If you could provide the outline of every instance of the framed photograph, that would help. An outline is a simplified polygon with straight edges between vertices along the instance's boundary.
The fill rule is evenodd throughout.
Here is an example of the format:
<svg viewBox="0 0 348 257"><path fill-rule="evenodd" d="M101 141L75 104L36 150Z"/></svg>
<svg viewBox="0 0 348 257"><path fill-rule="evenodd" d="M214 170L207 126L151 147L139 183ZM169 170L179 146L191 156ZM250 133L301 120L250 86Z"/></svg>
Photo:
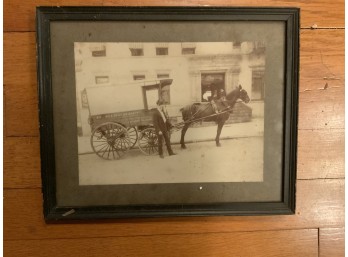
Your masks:
<svg viewBox="0 0 348 257"><path fill-rule="evenodd" d="M45 220L180 216L293 214L295 210L296 159L297 143L299 46L299 8L155 7L38 7L37 12L37 36L41 159Z"/></svg>

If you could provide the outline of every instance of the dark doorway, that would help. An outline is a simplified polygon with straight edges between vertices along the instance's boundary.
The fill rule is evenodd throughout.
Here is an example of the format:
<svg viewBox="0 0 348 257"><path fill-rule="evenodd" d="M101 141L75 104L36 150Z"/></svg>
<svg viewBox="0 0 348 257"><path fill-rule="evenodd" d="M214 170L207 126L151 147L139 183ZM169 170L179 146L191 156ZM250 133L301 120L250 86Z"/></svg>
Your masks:
<svg viewBox="0 0 348 257"><path fill-rule="evenodd" d="M201 101L205 102L210 101L211 98L215 93L219 99L220 98L222 90L225 91L225 73L205 73L201 75Z"/></svg>

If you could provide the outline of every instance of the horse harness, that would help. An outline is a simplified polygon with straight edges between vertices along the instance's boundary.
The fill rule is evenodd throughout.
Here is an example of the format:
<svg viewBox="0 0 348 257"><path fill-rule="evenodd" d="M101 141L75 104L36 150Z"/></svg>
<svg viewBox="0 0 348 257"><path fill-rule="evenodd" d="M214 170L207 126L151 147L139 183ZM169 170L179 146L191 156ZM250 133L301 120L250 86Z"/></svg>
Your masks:
<svg viewBox="0 0 348 257"><path fill-rule="evenodd" d="M200 118L195 119L195 116L201 112L204 111L212 105L207 103L204 109L199 109L198 111L194 112L195 111L192 107L195 105L191 105L190 107L191 117L189 120L178 123L171 127L173 128L171 129L175 128L176 130L180 130L182 125L184 125L188 123L194 123L199 122L207 118L209 118L224 114L228 112L232 113L232 106L226 103L231 102L227 100L222 101L220 100L217 101L221 101L226 108L222 110L220 110L220 112L216 114L217 113ZM195 104L198 105L202 105L200 104Z"/></svg>

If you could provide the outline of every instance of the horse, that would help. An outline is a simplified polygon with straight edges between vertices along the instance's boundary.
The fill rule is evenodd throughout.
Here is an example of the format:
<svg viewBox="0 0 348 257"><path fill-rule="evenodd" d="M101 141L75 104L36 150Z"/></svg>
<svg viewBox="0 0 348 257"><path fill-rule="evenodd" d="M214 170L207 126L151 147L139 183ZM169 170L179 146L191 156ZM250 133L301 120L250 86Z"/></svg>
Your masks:
<svg viewBox="0 0 348 257"><path fill-rule="evenodd" d="M215 140L216 142L216 146L220 147L221 145L219 141L221 132L223 127L231 112L234 106L238 99L240 99L247 104L250 100L250 99L246 91L239 85L236 89L232 90L229 94L227 94L224 100L220 99L220 100L215 101L218 112L217 115L211 103L201 104L196 104L188 105L180 109L184 123L181 133L181 139L180 143L182 149L186 149L185 140L184 141L185 135L190 125L196 121L202 121L200 120L209 121L215 121L217 124L217 132Z"/></svg>

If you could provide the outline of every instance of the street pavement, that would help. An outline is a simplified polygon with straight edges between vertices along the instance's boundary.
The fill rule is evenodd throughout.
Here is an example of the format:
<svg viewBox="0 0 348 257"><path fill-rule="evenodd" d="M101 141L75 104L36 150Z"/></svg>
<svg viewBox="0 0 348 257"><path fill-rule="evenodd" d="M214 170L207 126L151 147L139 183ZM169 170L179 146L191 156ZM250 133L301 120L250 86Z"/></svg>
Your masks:
<svg viewBox="0 0 348 257"><path fill-rule="evenodd" d="M101 185L124 184L168 183L221 182L257 182L263 180L263 136L234 137L226 133L237 124L231 124L225 131L224 139L221 140L222 147L215 147L215 141L209 140L203 140L199 141L198 130L194 132L195 127L191 129L197 137L191 137L192 142L187 144L187 149L181 150L179 144L174 144L173 148L177 155L173 156L165 155L164 159L160 159L158 155L152 156L148 156L141 153L139 149L132 149L124 156L118 160L105 160L92 153L79 154L79 179L80 185ZM203 135L208 130L201 128Z"/></svg>
<svg viewBox="0 0 348 257"><path fill-rule="evenodd" d="M220 137L221 140L228 139L232 139L250 137L258 137L263 136L264 128L264 119L254 119L250 122L240 123L226 124L223 128ZM216 133L217 129L217 125L210 125L212 126L196 127L191 127L187 130L185 138L185 143L189 143L211 141L215 140ZM79 154L93 153L90 143L90 136L85 136L83 137L78 137L78 150ZM181 131L179 130L171 133L171 143L175 145L180 143ZM134 146L137 148L137 145Z"/></svg>

